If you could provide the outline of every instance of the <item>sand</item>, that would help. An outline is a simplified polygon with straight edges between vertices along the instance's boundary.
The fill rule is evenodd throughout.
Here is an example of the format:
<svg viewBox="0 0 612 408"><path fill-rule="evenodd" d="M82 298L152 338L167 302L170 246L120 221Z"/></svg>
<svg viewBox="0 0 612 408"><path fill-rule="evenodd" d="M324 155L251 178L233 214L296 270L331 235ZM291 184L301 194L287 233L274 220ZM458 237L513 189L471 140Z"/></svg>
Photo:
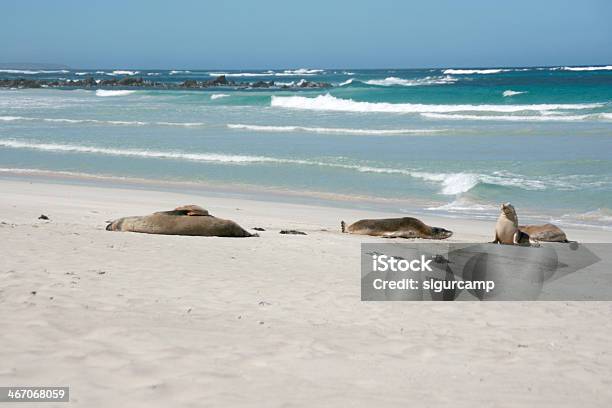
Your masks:
<svg viewBox="0 0 612 408"><path fill-rule="evenodd" d="M385 240L339 233L339 221L381 216L375 212L149 190L35 181L6 177L0 180L0 303L2 326L0 337L0 385L70 385L71 404L42 404L46 406L113 407L231 407L239 406L292 407L452 406L457 407L609 407L612 403L611 302L360 302L359 243ZM215 215L234 220L246 228L264 227L261 237L248 239L165 236L104 231L105 221L123 216L144 214L190 203L201 205ZM454 241L491 241L492 222L422 217L425 222L455 230ZM612 242L611 232L567 229L571 238L589 242ZM278 234L280 229L295 229L306 232L306 236ZM49 216L50 221L38 220L40 213Z"/></svg>

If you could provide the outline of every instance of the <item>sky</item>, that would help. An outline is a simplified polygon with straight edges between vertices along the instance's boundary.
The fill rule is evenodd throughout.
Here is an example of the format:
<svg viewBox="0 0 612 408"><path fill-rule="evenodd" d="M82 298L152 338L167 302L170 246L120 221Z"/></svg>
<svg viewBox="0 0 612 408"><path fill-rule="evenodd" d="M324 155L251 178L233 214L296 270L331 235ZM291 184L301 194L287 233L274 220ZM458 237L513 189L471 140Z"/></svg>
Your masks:
<svg viewBox="0 0 612 408"><path fill-rule="evenodd" d="M612 0L532 0L528 1L460 0L395 1L391 0L249 0L210 1L202 0L97 1L77 0L3 0L0 11L0 62L35 62L64 64L74 68L170 69L323 68L379 68L474 67L612 64Z"/></svg>

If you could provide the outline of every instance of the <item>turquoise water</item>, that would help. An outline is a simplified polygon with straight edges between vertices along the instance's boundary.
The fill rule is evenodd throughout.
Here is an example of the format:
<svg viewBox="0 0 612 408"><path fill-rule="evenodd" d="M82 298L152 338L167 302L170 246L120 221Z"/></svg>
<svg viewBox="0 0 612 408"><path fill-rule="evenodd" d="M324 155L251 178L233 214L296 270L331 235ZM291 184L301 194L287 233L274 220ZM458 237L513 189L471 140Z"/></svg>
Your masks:
<svg viewBox="0 0 612 408"><path fill-rule="evenodd" d="M542 221L612 227L612 67L552 67L463 70L318 70L226 71L228 79L244 82L262 80L289 83L304 80L334 83L331 89L302 90L217 88L205 90L108 90L58 89L0 90L0 166L3 172L39 170L213 184L259 186L281 191L306 191L312 194L337 195L357 205L364 197L382 201L400 211L489 218L495 216L500 202L511 201L521 213ZM222 71L154 71L124 72L80 70L46 72L0 70L0 78L82 78L89 75L99 79L132 74L163 82L209 79Z"/></svg>

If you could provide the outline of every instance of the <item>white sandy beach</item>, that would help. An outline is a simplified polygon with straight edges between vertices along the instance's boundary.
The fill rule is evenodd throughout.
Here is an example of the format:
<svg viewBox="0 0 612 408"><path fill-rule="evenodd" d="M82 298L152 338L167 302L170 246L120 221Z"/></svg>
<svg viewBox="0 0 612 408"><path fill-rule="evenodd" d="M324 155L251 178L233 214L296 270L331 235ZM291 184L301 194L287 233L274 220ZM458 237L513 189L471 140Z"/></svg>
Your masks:
<svg viewBox="0 0 612 408"><path fill-rule="evenodd" d="M339 233L339 221L391 216L386 213L134 189L43 182L6 178L0 180L0 304L3 326L0 336L0 385L70 385L72 407L224 407L245 406L292 407L397 406L512 407L519 406L562 407L578 406L609 407L612 403L611 302L360 302L359 244L386 240ZM264 227L261 237L248 239L164 236L105 231L106 220L170 209L183 204L199 204L218 217L233 219L245 228ZM426 223L455 231L452 241L491 241L494 222L420 216ZM567 229L569 238L583 242L612 242L612 231ZM279 235L279 229L299 229L307 236ZM50 221L37 220L42 213L50 217Z"/></svg>

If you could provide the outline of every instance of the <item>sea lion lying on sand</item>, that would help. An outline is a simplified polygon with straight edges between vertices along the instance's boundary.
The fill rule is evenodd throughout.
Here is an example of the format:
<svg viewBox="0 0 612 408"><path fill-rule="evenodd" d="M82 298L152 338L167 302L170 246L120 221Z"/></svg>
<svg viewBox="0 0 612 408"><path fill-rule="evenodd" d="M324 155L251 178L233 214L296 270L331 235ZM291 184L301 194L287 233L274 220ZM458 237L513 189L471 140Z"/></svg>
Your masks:
<svg viewBox="0 0 612 408"><path fill-rule="evenodd" d="M429 226L416 218L408 217L402 218L376 219L366 219L355 222L346 228L345 221L340 222L342 231L354 234L377 236L388 238L412 238L435 239L445 239L450 237L454 233L443 228Z"/></svg>
<svg viewBox="0 0 612 408"><path fill-rule="evenodd" d="M501 213L498 219L495 230L495 239L493 243L507 244L512 245L529 245L529 235L519 230L518 223L518 217L514 207L509 203L501 204Z"/></svg>
<svg viewBox="0 0 612 408"><path fill-rule="evenodd" d="M552 242L560 242L565 243L569 242L567 239L566 234L558 227L552 224L548 223L549 224L537 225L533 225L519 226L519 230L529 235L530 239L535 241Z"/></svg>
<svg viewBox="0 0 612 408"><path fill-rule="evenodd" d="M153 234L200 236L241 237L246 237L259 236L256 234L251 234L245 230L233 221L217 218L209 214L207 210L195 205L180 206L171 211L158 212L145 216L124 217L113 221L107 225L106 230L111 231L126 231Z"/></svg>

